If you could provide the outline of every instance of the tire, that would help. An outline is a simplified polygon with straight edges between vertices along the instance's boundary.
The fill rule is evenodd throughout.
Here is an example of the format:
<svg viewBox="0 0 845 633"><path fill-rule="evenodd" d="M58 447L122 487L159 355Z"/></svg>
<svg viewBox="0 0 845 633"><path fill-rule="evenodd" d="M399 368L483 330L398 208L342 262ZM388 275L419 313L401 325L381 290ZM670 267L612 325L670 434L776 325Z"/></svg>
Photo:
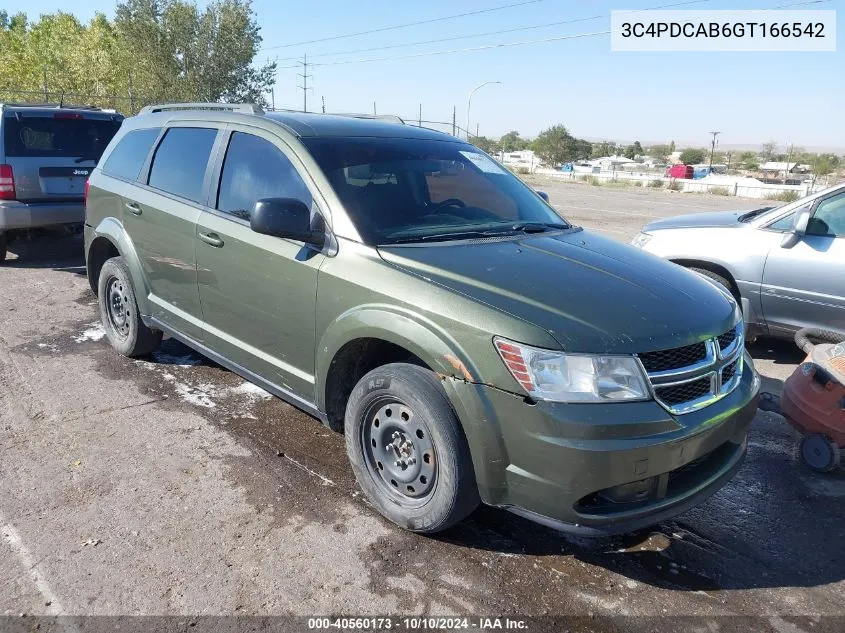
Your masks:
<svg viewBox="0 0 845 633"><path fill-rule="evenodd" d="M135 292L131 282L131 277L127 266L122 257L113 257L106 261L101 268L98 283L98 300L102 324L107 338L114 349L122 355L133 358L148 355L158 346L162 338L162 332L148 327L142 321L138 310Z"/></svg>
<svg viewBox="0 0 845 633"><path fill-rule="evenodd" d="M5 233L0 233L0 263L4 262L6 258L7 252L7 237Z"/></svg>
<svg viewBox="0 0 845 633"><path fill-rule="evenodd" d="M347 451L354 474L366 497L384 517L408 530L425 534L436 533L454 525L470 514L480 502L467 441L446 394L435 374L426 368L404 363L393 363L377 368L364 376L352 391L346 407L345 432Z"/></svg>
<svg viewBox="0 0 845 633"><path fill-rule="evenodd" d="M841 459L841 450L837 444L822 434L810 434L803 438L800 446L802 458L805 464L816 472L825 473L831 472L838 467Z"/></svg>
<svg viewBox="0 0 845 633"><path fill-rule="evenodd" d="M737 303L741 305L740 298L734 289L732 284L728 279L716 273L706 269L691 267L689 269L719 284L723 287L733 296Z"/></svg>

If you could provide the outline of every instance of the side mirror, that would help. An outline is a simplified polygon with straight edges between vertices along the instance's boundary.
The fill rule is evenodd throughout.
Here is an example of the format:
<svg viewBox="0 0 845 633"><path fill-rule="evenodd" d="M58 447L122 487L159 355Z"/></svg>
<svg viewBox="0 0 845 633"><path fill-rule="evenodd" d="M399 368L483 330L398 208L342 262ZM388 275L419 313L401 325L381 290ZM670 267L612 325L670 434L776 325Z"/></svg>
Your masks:
<svg viewBox="0 0 845 633"><path fill-rule="evenodd" d="M267 198L256 201L250 220L250 226L254 232L303 242L310 245L323 246L325 235L322 230L313 230L311 224L311 212L307 205L299 199L287 198Z"/></svg>
<svg viewBox="0 0 845 633"><path fill-rule="evenodd" d="M547 203L550 201L548 193L547 193L543 191L536 191L537 195L541 198Z"/></svg>
<svg viewBox="0 0 845 633"><path fill-rule="evenodd" d="M808 224L811 217L811 209L808 207L803 207L796 211L793 219L793 223L790 231L784 234L781 243L781 248L791 248L800 241L802 237L806 234Z"/></svg>

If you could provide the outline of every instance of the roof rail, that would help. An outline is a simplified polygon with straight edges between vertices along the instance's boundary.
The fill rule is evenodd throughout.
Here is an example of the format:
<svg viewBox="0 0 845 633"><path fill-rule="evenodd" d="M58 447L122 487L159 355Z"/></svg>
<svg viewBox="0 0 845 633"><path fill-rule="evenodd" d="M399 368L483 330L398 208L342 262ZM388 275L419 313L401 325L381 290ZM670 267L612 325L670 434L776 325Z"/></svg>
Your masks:
<svg viewBox="0 0 845 633"><path fill-rule="evenodd" d="M342 116L356 118L391 121L396 123L405 124L405 121L400 117L396 115L385 114L385 115L368 114L350 113L330 113L334 116Z"/></svg>
<svg viewBox="0 0 845 633"><path fill-rule="evenodd" d="M239 103L172 103L166 104L150 105L143 107L138 114L149 114L158 112L173 111L207 110L212 111L228 111L246 114L263 115L264 111L261 107L255 104Z"/></svg>
<svg viewBox="0 0 845 633"><path fill-rule="evenodd" d="M63 109L80 109L96 111L103 110L99 106L87 105L82 104L78 105L65 103L54 103L22 102L6 102L4 103L0 103L0 107L29 107Z"/></svg>

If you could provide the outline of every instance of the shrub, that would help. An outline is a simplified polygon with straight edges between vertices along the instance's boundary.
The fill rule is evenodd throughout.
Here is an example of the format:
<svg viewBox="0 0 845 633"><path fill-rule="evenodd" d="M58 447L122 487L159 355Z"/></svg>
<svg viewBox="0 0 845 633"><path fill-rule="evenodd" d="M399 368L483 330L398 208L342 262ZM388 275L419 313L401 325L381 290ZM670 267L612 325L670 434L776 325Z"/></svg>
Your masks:
<svg viewBox="0 0 845 633"><path fill-rule="evenodd" d="M683 184L676 179L672 179L668 185L668 189L672 191L682 191L683 187Z"/></svg>
<svg viewBox="0 0 845 633"><path fill-rule="evenodd" d="M765 195L765 199L769 200L785 202L792 202L796 201L799 197L799 192L792 190L788 190L784 191L778 192L773 192Z"/></svg>
<svg viewBox="0 0 845 633"><path fill-rule="evenodd" d="M655 179L648 181L647 186L651 188L663 188L664 184L663 180L659 179ZM645 182L644 185L645 187Z"/></svg>
<svg viewBox="0 0 845 633"><path fill-rule="evenodd" d="M726 187L711 187L708 192L713 195L725 196L729 196L731 191Z"/></svg>
<svg viewBox="0 0 845 633"><path fill-rule="evenodd" d="M585 183L595 186L602 186L602 181L598 178L592 175L588 175L583 178Z"/></svg>

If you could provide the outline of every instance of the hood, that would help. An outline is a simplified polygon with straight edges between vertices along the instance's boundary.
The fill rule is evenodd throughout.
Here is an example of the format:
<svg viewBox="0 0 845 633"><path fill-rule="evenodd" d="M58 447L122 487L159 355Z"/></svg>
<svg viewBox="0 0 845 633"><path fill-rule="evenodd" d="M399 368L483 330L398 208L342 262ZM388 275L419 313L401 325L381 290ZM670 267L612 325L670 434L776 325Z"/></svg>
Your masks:
<svg viewBox="0 0 845 633"><path fill-rule="evenodd" d="M687 214L663 219L652 222L645 226L641 231L648 232L655 230L689 228L744 226L739 220L739 217L749 212L748 210L737 211L711 212Z"/></svg>
<svg viewBox="0 0 845 633"><path fill-rule="evenodd" d="M635 353L683 346L727 331L734 323L734 304L711 283L676 265L637 249L586 231L550 235L534 235L507 241L467 241L433 244L381 247L378 252L386 262L546 330L568 351L599 353Z"/></svg>

